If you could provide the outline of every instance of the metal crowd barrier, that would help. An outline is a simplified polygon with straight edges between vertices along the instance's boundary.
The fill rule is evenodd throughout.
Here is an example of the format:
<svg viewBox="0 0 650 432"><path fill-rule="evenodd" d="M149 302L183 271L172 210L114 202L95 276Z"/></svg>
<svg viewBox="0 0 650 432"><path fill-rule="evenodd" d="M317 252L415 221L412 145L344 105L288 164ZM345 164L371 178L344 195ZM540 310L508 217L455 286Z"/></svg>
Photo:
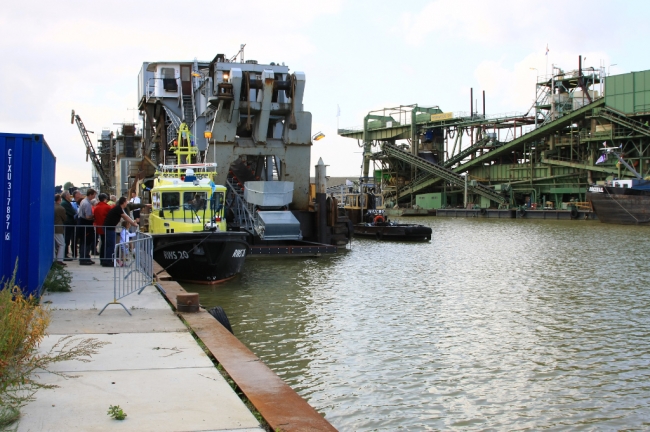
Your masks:
<svg viewBox="0 0 650 432"><path fill-rule="evenodd" d="M153 285L153 240L151 236L140 232L135 232L127 241L116 244L113 253L114 277L114 295L113 301L106 304L99 313L99 315L111 304L120 304L129 315L132 315L125 306L119 300L137 291L138 295L149 285Z"/></svg>

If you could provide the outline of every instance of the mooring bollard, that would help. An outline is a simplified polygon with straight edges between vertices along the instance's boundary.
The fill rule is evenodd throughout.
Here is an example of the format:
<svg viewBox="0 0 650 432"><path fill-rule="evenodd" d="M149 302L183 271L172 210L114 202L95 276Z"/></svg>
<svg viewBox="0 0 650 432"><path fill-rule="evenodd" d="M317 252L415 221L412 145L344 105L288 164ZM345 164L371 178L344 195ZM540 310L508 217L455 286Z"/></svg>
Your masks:
<svg viewBox="0 0 650 432"><path fill-rule="evenodd" d="M177 301L177 310L180 312L199 312L199 293L184 293L182 294L177 294L176 303Z"/></svg>

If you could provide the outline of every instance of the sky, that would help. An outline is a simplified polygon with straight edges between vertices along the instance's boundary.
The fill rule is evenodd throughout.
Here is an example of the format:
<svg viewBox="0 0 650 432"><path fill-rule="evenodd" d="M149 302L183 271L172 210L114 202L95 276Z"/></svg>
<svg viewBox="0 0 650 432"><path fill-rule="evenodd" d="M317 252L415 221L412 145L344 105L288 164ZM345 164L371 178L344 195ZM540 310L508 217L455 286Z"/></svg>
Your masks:
<svg viewBox="0 0 650 432"><path fill-rule="evenodd" d="M43 134L57 159L56 184L90 182L91 169L78 128L69 122L72 108L80 115L94 142L102 128L116 129L115 123L137 121L137 76L143 62L171 60L211 60L219 52L231 57L246 43L245 57L262 63L283 62L292 70L305 72L307 80L304 106L313 115L312 134L321 131L327 136L312 146L311 166L322 156L331 176L359 176L362 156L355 140L339 137L336 128L362 126L364 116L371 110L402 105L438 106L444 111L469 111L471 87L476 98L485 90L487 114L526 112L533 103L536 75L543 75L554 64L566 70L576 69L579 55L585 56L584 66L605 67L610 75L650 69L648 55L650 1L593 0L572 11L570 3L494 0L411 0L407 2L352 0L285 0L281 3L253 0L242 2L208 1L173 2L169 1L25 1L5 3L0 12L0 43L3 60L0 70L0 132Z"/></svg>

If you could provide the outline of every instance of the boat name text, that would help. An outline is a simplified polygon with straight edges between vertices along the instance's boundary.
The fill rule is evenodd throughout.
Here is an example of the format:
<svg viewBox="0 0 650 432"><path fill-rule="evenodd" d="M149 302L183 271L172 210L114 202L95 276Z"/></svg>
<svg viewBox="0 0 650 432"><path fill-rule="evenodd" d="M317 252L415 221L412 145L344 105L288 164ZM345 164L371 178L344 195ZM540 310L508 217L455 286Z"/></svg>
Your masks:
<svg viewBox="0 0 650 432"><path fill-rule="evenodd" d="M604 192L603 188L599 186L590 186L589 188L589 192L602 193Z"/></svg>
<svg viewBox="0 0 650 432"><path fill-rule="evenodd" d="M166 259L171 260L188 259L189 255L187 251L163 251L164 257Z"/></svg>
<svg viewBox="0 0 650 432"><path fill-rule="evenodd" d="M246 249L236 249L233 254L232 257L234 258L238 258L245 257L246 251Z"/></svg>

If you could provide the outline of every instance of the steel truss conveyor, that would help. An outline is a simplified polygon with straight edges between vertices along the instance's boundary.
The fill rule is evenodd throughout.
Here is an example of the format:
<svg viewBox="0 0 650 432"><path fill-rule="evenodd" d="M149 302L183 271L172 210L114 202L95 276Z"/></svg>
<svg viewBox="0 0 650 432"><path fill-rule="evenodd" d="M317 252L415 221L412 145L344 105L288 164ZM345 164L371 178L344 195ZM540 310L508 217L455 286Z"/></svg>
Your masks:
<svg viewBox="0 0 650 432"><path fill-rule="evenodd" d="M483 164L522 147L524 144L538 140L550 134L560 130L570 125L591 111L604 105L605 99L601 98L553 121L549 122L526 134L473 159L454 168L453 173L464 172L474 166Z"/></svg>
<svg viewBox="0 0 650 432"><path fill-rule="evenodd" d="M384 143L381 150L388 156L401 160L426 172L434 175L457 186L465 187L466 183L466 178L446 168L428 161L418 156L413 155L407 151L402 150L390 143ZM502 195L487 187L476 183L474 184L467 183L468 190L482 196L501 204L505 203L505 199Z"/></svg>

